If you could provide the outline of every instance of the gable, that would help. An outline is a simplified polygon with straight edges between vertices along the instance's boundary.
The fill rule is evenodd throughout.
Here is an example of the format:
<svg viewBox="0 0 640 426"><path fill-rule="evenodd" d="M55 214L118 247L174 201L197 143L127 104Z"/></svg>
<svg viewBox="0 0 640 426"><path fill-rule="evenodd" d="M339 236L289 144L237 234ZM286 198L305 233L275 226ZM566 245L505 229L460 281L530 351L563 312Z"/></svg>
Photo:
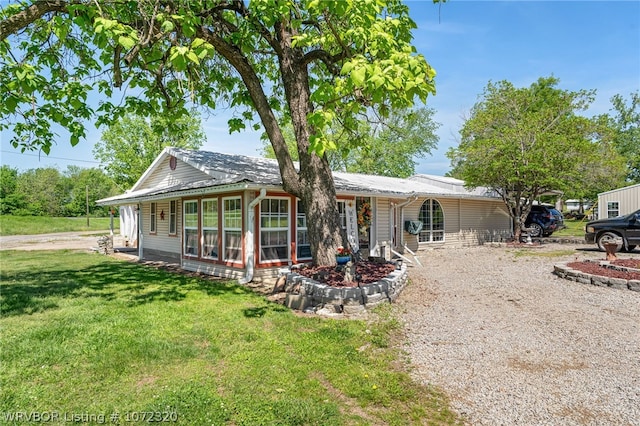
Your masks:
<svg viewBox="0 0 640 426"><path fill-rule="evenodd" d="M179 159L174 157L175 166L174 168L171 160L172 156L167 154L160 157L158 159L143 177L134 186L135 190L141 190L155 188L159 189L164 188L173 187L181 184L204 180L211 178L206 173Z"/></svg>

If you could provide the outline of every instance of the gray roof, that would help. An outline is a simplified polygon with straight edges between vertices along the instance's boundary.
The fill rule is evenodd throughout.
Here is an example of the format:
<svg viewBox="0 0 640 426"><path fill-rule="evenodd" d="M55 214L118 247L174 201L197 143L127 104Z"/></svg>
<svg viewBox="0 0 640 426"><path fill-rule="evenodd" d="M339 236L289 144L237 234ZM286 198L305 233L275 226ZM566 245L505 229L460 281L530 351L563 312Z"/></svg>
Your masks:
<svg viewBox="0 0 640 426"><path fill-rule="evenodd" d="M166 148L164 150L130 191L118 196L98 200L98 204L113 204L163 198L164 194L174 193L184 195L197 191L201 193L208 190L215 191L241 188L281 187L282 182L277 161L265 158L173 148ZM426 175L417 175L407 179L382 176L337 172L333 172L337 194L347 195L385 196L393 198L403 198L415 195L420 196L433 196L463 198L496 198L483 187L472 191L464 189L464 182L452 178ZM165 187L142 189L144 181L167 156L173 156L208 175L211 178L192 182L181 182Z"/></svg>

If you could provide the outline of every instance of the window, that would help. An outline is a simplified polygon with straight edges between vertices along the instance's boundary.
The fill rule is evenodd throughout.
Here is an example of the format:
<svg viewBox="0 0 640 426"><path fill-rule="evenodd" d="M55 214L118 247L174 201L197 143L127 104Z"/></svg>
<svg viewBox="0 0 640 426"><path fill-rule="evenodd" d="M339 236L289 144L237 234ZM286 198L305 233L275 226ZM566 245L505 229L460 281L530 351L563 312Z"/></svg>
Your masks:
<svg viewBox="0 0 640 426"><path fill-rule="evenodd" d="M191 256L198 256L198 246L199 248L198 239L198 201L185 201L183 206L184 216L184 254Z"/></svg>
<svg viewBox="0 0 640 426"><path fill-rule="evenodd" d="M300 200L297 200L297 209L296 232L296 255L298 259L309 259L312 257L311 254L310 244L308 239L307 222L306 214L303 206Z"/></svg>
<svg viewBox="0 0 640 426"><path fill-rule="evenodd" d="M225 261L242 262L242 214L241 199L239 198L229 198L223 199L223 203L224 207L223 212L223 252Z"/></svg>
<svg viewBox="0 0 640 426"><path fill-rule="evenodd" d="M218 253L218 199L206 199L202 201L202 232L203 236L202 249L202 256L206 258L217 259L219 258Z"/></svg>
<svg viewBox="0 0 640 426"><path fill-rule="evenodd" d="M441 206L438 201L431 199L427 199L422 205L420 209L418 219L422 222L423 226L422 230L419 235L419 242L437 242L444 241L444 214Z"/></svg>
<svg viewBox="0 0 640 426"><path fill-rule="evenodd" d="M607 202L607 218L612 218L617 217L620 215L619 210L619 202Z"/></svg>
<svg viewBox="0 0 640 426"><path fill-rule="evenodd" d="M157 231L156 227L157 203L153 202L150 205L150 233L156 233Z"/></svg>
<svg viewBox="0 0 640 426"><path fill-rule="evenodd" d="M300 200L297 200L296 240L296 255L298 259L308 259L312 258L308 234L306 213ZM337 201L338 208L340 219L340 225L343 229L347 229L347 224L346 205L345 201Z"/></svg>
<svg viewBox="0 0 640 426"><path fill-rule="evenodd" d="M287 260L289 257L289 199L263 199L260 204L260 262L268 261Z"/></svg>
<svg viewBox="0 0 640 426"><path fill-rule="evenodd" d="M169 224L169 234L174 236L177 232L177 201L173 200L170 203Z"/></svg>

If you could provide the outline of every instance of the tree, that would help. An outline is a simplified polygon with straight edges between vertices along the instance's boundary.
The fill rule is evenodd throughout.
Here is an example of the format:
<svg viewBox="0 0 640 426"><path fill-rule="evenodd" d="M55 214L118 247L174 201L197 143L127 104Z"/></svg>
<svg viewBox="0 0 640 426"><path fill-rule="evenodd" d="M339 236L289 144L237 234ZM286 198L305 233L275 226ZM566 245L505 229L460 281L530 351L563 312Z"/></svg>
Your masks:
<svg viewBox="0 0 640 426"><path fill-rule="evenodd" d="M507 81L488 84L479 102L472 108L470 118L462 125L460 145L447 151L454 167L453 176L463 179L469 187L486 186L496 191L503 199L511 216L516 240L520 239L521 231L532 204L540 195L553 190L563 191L583 184L585 172L595 170L601 164L599 156L612 150L599 135L601 131L596 120L577 115L578 111L585 110L594 99L594 92L582 90L577 92L562 90L557 87L559 80L553 77L539 79L528 88L517 88Z"/></svg>
<svg viewBox="0 0 640 426"><path fill-rule="evenodd" d="M613 107L612 111L616 114L611 118L611 124L616 132L614 139L614 143L619 153L626 158L628 170L627 181L640 183L640 92L631 93L628 103L621 95L618 94L611 98Z"/></svg>
<svg viewBox="0 0 640 426"><path fill-rule="evenodd" d="M18 211L18 215L51 216L65 216L64 206L68 199L68 192L62 174L55 168L50 167L46 168L31 169L19 174L17 182L17 192L24 195L24 210Z"/></svg>
<svg viewBox="0 0 640 426"><path fill-rule="evenodd" d="M197 149L201 147L205 139L198 113L181 117L169 126L169 120L164 117L154 116L148 121L143 117L128 114L118 121L109 126L107 130L102 133L101 139L94 147L93 152L97 159L101 161L107 174L119 185L123 188L129 188L133 186L164 148L170 146L191 149Z"/></svg>
<svg viewBox="0 0 640 426"><path fill-rule="evenodd" d="M89 214L93 216L106 216L108 213L108 208L104 206L97 206L95 203L96 200L115 195L119 192L113 180L109 177L101 170L97 168L83 168L75 166L68 166L64 174L65 179L67 183L67 196L64 208L66 216L84 216L87 212L87 195L89 204Z"/></svg>
<svg viewBox="0 0 640 426"><path fill-rule="evenodd" d="M393 108L409 108L417 97L423 102L435 89L435 72L410 43L415 23L410 19L407 6L396 0L357 1L281 0L215 0L188 2L180 0L123 2L70 0L53 0L11 5L0 11L0 83L3 100L0 104L0 117L14 118L12 144L26 148L37 146L48 153L53 139L50 123L55 122L69 131L72 145L84 136L83 120L97 116L97 124L110 123L125 111L143 115L184 115L192 103L214 109L222 104L234 107L238 114L228 122L232 132L251 124L263 127L275 151L285 191L299 198L307 213L310 244L315 263L333 266L337 248L348 243L340 225L334 184L326 152L337 147L324 133L337 118L347 129L356 126L358 115L373 107L384 116ZM296 171L277 118L280 112L292 122L300 166ZM129 87L136 89L118 104L107 101L94 110L86 100L94 89L110 98L116 88ZM256 113L260 122L253 121Z"/></svg>
<svg viewBox="0 0 640 426"><path fill-rule="evenodd" d="M416 163L415 158L427 156L437 144L438 136L434 133L440 125L433 121L434 110L427 108L403 111L392 113L387 121L378 123L367 120L361 120L356 131L349 131L332 129L331 134L337 147L335 151L328 152L328 159L332 170L397 177L407 177L415 174ZM297 160L296 144L291 126L286 126L283 131L292 159ZM264 141L262 153L266 158L275 158L275 153L268 141Z"/></svg>
<svg viewBox="0 0 640 426"><path fill-rule="evenodd" d="M23 207L24 203L24 199L23 195L17 192L18 170L6 165L2 165L0 168L0 214L12 214L19 209Z"/></svg>

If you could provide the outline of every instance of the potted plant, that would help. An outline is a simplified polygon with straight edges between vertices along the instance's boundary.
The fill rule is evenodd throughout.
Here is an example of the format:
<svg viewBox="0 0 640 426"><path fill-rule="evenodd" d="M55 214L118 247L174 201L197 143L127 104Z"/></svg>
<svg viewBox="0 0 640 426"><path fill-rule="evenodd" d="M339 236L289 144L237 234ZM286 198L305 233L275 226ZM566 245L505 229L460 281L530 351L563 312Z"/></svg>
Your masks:
<svg viewBox="0 0 640 426"><path fill-rule="evenodd" d="M347 248L340 246L337 250L336 257L336 261L338 265L342 265L347 263L347 262L351 260L351 255L352 255L351 251Z"/></svg>

